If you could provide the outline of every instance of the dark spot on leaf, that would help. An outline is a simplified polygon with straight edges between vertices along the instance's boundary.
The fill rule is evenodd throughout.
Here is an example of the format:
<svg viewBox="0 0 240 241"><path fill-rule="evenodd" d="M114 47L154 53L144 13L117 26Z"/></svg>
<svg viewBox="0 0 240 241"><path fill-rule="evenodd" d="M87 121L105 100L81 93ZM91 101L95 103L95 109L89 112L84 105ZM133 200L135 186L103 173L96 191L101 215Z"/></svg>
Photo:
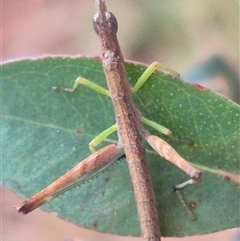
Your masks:
<svg viewBox="0 0 240 241"><path fill-rule="evenodd" d="M226 176L224 177L225 181L231 181L231 178L228 176Z"/></svg>
<svg viewBox="0 0 240 241"><path fill-rule="evenodd" d="M17 180L14 180L12 181L13 185L18 189L16 190L23 191L23 189L20 184Z"/></svg>
<svg viewBox="0 0 240 241"><path fill-rule="evenodd" d="M193 86L202 91L209 91L209 89L196 83L195 83L191 85L193 85Z"/></svg>
<svg viewBox="0 0 240 241"><path fill-rule="evenodd" d="M85 209L83 208L82 207L81 212L84 212Z"/></svg>
<svg viewBox="0 0 240 241"><path fill-rule="evenodd" d="M188 143L189 146L194 146L194 142L191 140L189 140Z"/></svg>
<svg viewBox="0 0 240 241"><path fill-rule="evenodd" d="M190 202L192 203L189 203L189 207L192 209L195 209L197 205L198 204L194 202Z"/></svg>
<svg viewBox="0 0 240 241"><path fill-rule="evenodd" d="M186 144L190 146L193 146L194 144L194 142L192 140L182 139L176 137L171 134L167 136L172 140L176 141L177 142Z"/></svg>
<svg viewBox="0 0 240 241"><path fill-rule="evenodd" d="M105 182L108 183L110 182L110 178L105 178Z"/></svg>
<svg viewBox="0 0 240 241"><path fill-rule="evenodd" d="M98 225L98 223L99 222L95 221L92 223L92 227L95 229L97 229Z"/></svg>
<svg viewBox="0 0 240 241"><path fill-rule="evenodd" d="M105 194L105 192L102 192L103 197Z"/></svg>
<svg viewBox="0 0 240 241"><path fill-rule="evenodd" d="M77 129L75 133L78 135L82 134L81 130L78 129L78 131Z"/></svg>

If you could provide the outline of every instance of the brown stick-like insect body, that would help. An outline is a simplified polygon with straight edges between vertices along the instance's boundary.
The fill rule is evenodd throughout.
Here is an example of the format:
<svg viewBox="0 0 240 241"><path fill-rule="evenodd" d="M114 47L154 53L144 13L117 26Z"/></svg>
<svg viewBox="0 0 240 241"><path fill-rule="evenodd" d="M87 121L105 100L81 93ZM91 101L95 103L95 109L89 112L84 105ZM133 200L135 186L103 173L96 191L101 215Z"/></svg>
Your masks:
<svg viewBox="0 0 240 241"><path fill-rule="evenodd" d="M98 10L93 22L95 31L100 38L102 46L103 66L106 77L109 90L111 94L111 98L113 102L118 130L119 145L123 146L129 167L132 182L136 201L138 209L138 214L141 225L143 237L147 240L160 240L160 229L154 191L146 156L145 147L144 145L146 132L141 123L141 115L140 113L133 103L132 96L131 87L127 79L127 75L122 54L117 39L117 21L114 15L106 10L105 2L101 0L96 2L96 6Z"/></svg>

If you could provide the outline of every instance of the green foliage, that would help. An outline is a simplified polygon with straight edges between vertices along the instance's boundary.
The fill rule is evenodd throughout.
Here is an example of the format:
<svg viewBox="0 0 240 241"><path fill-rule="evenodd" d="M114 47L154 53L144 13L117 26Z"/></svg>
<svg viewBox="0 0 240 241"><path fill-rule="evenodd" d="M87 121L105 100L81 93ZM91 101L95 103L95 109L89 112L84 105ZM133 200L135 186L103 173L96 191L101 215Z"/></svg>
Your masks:
<svg viewBox="0 0 240 241"><path fill-rule="evenodd" d="M71 87L78 76L84 77L106 88L105 77L99 60L91 58L79 58L75 59L58 57L34 60L25 60L4 64L2 68L2 115L2 181L4 185L22 196L29 198L44 188L89 155L88 143L98 134L115 122L112 104L109 98L99 94L83 86L79 86L74 94L52 91L52 86ZM149 80L134 96L134 100L144 116L165 126L171 130L176 137L193 140L196 145L192 147L172 141L151 129L149 131L160 136L166 140L185 158L199 167L203 172L203 181L198 185L192 185L181 192L188 205L195 207L192 211L197 216L197 221L192 221L172 190L172 186L189 179L183 172L157 155L149 146L146 147L157 199L159 213L161 220L161 228L163 236L187 236L208 233L239 226L239 186L236 182L232 182L226 172L230 174L239 174L239 123L240 111L239 106L227 99L202 88L185 83L177 78L157 72ZM89 182L59 197L42 207L81 226L105 232L127 235L140 236L140 231L135 202L128 170L127 163L122 161ZM143 71L145 67L128 62L127 67L130 83L134 84ZM102 145L117 141L116 133L107 139Z"/></svg>

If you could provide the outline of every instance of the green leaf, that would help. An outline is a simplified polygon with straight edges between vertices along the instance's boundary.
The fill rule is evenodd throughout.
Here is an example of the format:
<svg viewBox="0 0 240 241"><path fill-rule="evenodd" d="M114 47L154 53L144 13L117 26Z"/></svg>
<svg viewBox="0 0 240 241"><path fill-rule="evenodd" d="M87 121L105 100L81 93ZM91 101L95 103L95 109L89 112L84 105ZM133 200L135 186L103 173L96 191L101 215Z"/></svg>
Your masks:
<svg viewBox="0 0 240 241"><path fill-rule="evenodd" d="M51 183L89 155L88 143L97 135L115 122L112 104L109 98L93 91L83 86L78 87L77 91L72 94L52 91L52 86L71 87L78 76L84 77L106 88L105 78L100 60L92 58L78 58L74 59L57 57L35 60L25 60L4 64L2 68L2 145L3 168L2 177L3 186L8 187L22 196L29 198ZM134 101L145 117L155 121L169 128L176 137L191 140L196 144L192 147L172 141L168 138L147 127L152 134L157 134L167 141L185 158L199 167L203 172L202 183L185 188L181 193L197 218L193 222L173 191L172 186L187 180L186 174L159 156L147 145L148 158L155 189L161 223L161 229L163 236L187 236L208 233L239 226L239 184L233 181L233 175L239 175L239 126L240 108L236 104L225 98L203 88L186 83L172 76L158 72L153 74L143 87L134 96ZM43 208L75 223L81 226L105 232L126 235L140 236L140 229L132 187L126 162L122 161L92 180L46 204ZM129 81L133 85L146 68L136 63L127 63ZM116 134L112 134L101 146L117 141Z"/></svg>

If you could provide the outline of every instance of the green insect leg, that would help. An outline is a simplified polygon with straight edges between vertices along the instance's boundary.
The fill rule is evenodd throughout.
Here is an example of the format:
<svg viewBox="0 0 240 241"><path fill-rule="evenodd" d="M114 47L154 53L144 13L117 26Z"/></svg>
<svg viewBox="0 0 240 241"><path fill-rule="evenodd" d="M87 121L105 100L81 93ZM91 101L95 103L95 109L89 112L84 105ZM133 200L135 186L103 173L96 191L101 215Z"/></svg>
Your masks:
<svg viewBox="0 0 240 241"><path fill-rule="evenodd" d="M78 77L75 81L75 82L72 88L65 88L53 86L53 90L58 91L63 91L73 93L80 84L85 86L98 92L109 97L110 95L109 90L105 89L102 87L84 78L80 77Z"/></svg>

